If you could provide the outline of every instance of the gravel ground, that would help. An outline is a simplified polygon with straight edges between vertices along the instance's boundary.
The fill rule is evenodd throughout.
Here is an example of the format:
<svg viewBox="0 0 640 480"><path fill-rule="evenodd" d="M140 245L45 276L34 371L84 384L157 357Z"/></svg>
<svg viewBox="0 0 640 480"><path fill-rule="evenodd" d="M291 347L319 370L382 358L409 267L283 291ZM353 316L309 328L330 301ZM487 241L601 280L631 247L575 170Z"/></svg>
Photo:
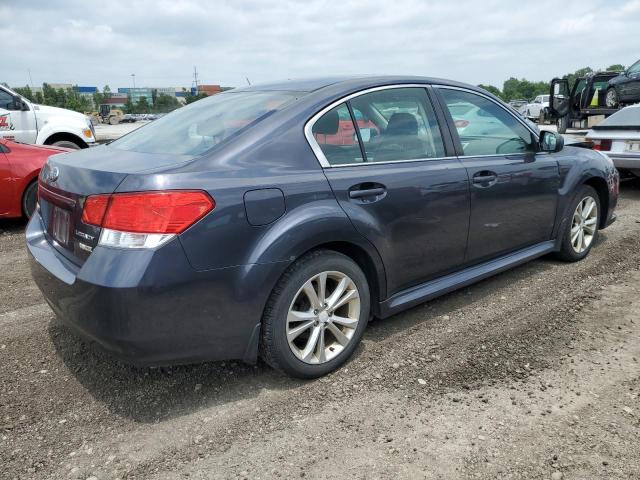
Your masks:
<svg viewBox="0 0 640 480"><path fill-rule="evenodd" d="M307 382L291 380L260 364L252 366L231 362L157 369L137 369L118 363L74 335L55 320L29 276L21 222L0 223L0 329L0 477L33 479L186 478L256 478L599 479L640 478L640 183L623 185L618 222L602 234L587 260L571 265L543 258L383 321L371 322L362 345L347 366L323 379Z"/></svg>

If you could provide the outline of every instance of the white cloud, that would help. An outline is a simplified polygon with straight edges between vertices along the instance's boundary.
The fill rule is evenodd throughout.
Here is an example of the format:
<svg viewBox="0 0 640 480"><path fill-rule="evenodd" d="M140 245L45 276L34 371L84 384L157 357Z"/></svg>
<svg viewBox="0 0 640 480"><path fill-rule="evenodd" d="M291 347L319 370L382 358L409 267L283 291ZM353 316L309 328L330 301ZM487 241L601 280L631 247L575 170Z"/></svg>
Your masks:
<svg viewBox="0 0 640 480"><path fill-rule="evenodd" d="M351 73L406 74L445 77L473 83L488 83L500 86L510 75L543 81L587 65L600 69L615 63L629 64L639 58L640 32L640 0L604 0L515 2L506 0L442 0L436 1L404 0L276 1L245 0L228 2L161 0L115 0L90 7L86 0L32 1L0 4L1 80L17 86L27 84L29 69L35 85L45 81L94 85L129 86L134 72L137 86L190 86L193 66L197 64L202 82L241 86L247 77L256 82L295 77Z"/></svg>

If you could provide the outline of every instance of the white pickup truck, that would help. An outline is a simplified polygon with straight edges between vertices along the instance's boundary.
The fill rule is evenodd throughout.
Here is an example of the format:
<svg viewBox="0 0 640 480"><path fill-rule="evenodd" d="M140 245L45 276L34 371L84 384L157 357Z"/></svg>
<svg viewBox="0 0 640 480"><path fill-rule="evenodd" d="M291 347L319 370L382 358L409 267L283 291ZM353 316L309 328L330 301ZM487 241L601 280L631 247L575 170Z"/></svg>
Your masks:
<svg viewBox="0 0 640 480"><path fill-rule="evenodd" d="M65 109L35 104L4 86L0 84L0 137L29 144L52 145L75 149L86 148L96 143L95 132L90 120L87 116L80 113Z"/></svg>

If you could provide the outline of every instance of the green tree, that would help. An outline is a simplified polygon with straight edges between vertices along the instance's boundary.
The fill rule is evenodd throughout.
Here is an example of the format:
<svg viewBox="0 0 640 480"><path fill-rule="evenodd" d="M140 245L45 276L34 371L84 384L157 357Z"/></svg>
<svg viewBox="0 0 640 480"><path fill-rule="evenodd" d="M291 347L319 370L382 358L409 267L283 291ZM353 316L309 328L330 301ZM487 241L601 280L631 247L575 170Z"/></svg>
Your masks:
<svg viewBox="0 0 640 480"><path fill-rule="evenodd" d="M136 112L137 113L149 113L150 107L145 96L141 96L135 106Z"/></svg>
<svg viewBox="0 0 640 480"><path fill-rule="evenodd" d="M503 98L503 94L496 86L480 84L477 86L487 91L500 98Z"/></svg>
<svg viewBox="0 0 640 480"><path fill-rule="evenodd" d="M519 79L512 77L503 83L502 96L503 100L508 101L518 99L524 99L529 100L540 94L548 94L550 87L550 83L541 81L534 82L524 79Z"/></svg>
<svg viewBox="0 0 640 480"><path fill-rule="evenodd" d="M24 86L26 87L17 87L13 89L14 91L22 96L27 99L33 102L35 97L30 87L28 86Z"/></svg>
<svg viewBox="0 0 640 480"><path fill-rule="evenodd" d="M170 96L165 94L161 94L157 96L153 106L153 111L157 113L166 113L174 110L180 107L180 103L175 96Z"/></svg>
<svg viewBox="0 0 640 480"><path fill-rule="evenodd" d="M620 72L625 70L626 69L624 65L620 64L613 64L606 68L606 71L609 72Z"/></svg>
<svg viewBox="0 0 640 480"><path fill-rule="evenodd" d="M37 91L34 96L34 102L37 104L42 104L44 103L44 99L42 93L43 92Z"/></svg>

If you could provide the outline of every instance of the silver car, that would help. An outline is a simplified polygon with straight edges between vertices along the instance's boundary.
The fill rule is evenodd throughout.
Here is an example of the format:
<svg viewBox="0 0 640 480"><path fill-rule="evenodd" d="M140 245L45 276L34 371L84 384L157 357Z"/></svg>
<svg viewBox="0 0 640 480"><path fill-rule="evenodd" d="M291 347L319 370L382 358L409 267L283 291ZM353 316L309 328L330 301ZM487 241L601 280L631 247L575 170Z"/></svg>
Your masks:
<svg viewBox="0 0 640 480"><path fill-rule="evenodd" d="M613 161L617 169L640 177L640 104L635 104L624 108L609 117L588 132L586 138L593 143L595 149L606 153Z"/></svg>

